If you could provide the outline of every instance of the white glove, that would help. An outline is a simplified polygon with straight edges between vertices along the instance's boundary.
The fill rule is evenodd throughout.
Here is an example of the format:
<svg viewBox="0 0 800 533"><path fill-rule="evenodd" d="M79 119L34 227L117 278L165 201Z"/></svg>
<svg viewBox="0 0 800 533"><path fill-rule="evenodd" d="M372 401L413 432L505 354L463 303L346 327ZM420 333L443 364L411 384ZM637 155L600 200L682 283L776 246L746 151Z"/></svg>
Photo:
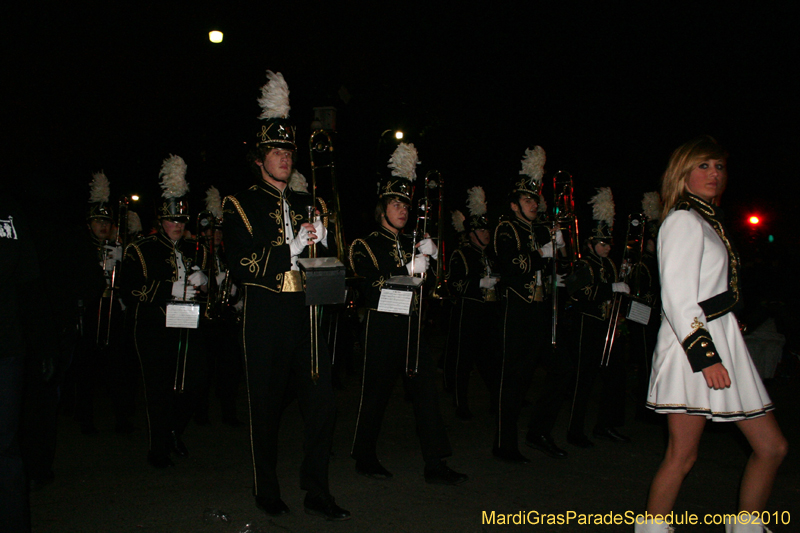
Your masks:
<svg viewBox="0 0 800 533"><path fill-rule="evenodd" d="M240 301L235 304L234 304L233 308L238 312L241 312L244 306L244 302L245 301L241 300Z"/></svg>
<svg viewBox="0 0 800 533"><path fill-rule="evenodd" d="M438 248L436 244L429 238L425 238L418 243L417 247L421 254L428 255L432 257L433 259L437 259L438 255Z"/></svg>
<svg viewBox="0 0 800 533"><path fill-rule="evenodd" d="M612 283L612 291L616 293L621 293L630 294L630 289L628 285L626 283L622 282L614 282L616 283Z"/></svg>
<svg viewBox="0 0 800 533"><path fill-rule="evenodd" d="M236 295L238 291L237 287L235 284L231 283L230 294L231 297L236 296Z"/></svg>
<svg viewBox="0 0 800 533"><path fill-rule="evenodd" d="M548 242L540 248L540 252L543 258L552 258L553 256L553 247L552 242Z"/></svg>
<svg viewBox="0 0 800 533"><path fill-rule="evenodd" d="M187 285L182 281L174 281L172 289L172 295L175 299L180 300L184 300L184 296L186 300L190 300L194 298L197 292L191 285ZM184 286L185 288L185 294L184 291Z"/></svg>
<svg viewBox="0 0 800 533"><path fill-rule="evenodd" d="M559 287L565 287L565 283L564 280L566 276L566 274L556 274L556 286Z"/></svg>
<svg viewBox="0 0 800 533"><path fill-rule="evenodd" d="M208 277L196 266L191 268L194 272L188 277L188 281L189 285L193 286L198 287L208 284Z"/></svg>
<svg viewBox="0 0 800 533"><path fill-rule="evenodd" d="M479 285L481 289L490 289L494 287L498 281L498 277L486 276L479 279Z"/></svg>
<svg viewBox="0 0 800 533"><path fill-rule="evenodd" d="M557 230L555 234L555 239L557 248L560 249L565 247L565 242L561 230Z"/></svg>
<svg viewBox="0 0 800 533"><path fill-rule="evenodd" d="M428 256L420 254L415 256L413 260L409 262L405 265L410 275L417 274L421 274L427 271L429 264L429 260Z"/></svg>
<svg viewBox="0 0 800 533"><path fill-rule="evenodd" d="M216 282L217 286L221 286L224 282L226 278L226 273L224 272L219 272L215 277Z"/></svg>
<svg viewBox="0 0 800 533"><path fill-rule="evenodd" d="M317 219L313 224L316 237L313 242L315 244L320 242L324 245L327 245L327 231L321 219Z"/></svg>
<svg viewBox="0 0 800 533"><path fill-rule="evenodd" d="M301 254L308 244L309 236L309 232L307 228L302 225L300 229L294 239L289 243L291 255L294 256L298 256Z"/></svg>
<svg viewBox="0 0 800 533"><path fill-rule="evenodd" d="M110 258L106 257L105 261L100 261L99 263L100 267L109 272L113 270L117 262L117 260Z"/></svg>
<svg viewBox="0 0 800 533"><path fill-rule="evenodd" d="M107 245L106 244L105 249L107 259L112 259L115 261L120 261L123 257L123 251L121 246Z"/></svg>

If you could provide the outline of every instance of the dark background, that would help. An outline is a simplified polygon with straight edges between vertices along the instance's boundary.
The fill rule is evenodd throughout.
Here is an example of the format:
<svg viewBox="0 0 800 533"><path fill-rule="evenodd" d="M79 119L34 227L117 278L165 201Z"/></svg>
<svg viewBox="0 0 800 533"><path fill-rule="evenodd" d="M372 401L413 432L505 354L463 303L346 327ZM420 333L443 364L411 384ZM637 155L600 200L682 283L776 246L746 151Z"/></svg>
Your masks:
<svg viewBox="0 0 800 533"><path fill-rule="evenodd" d="M3 85L8 91L2 110L4 182L46 206L61 209L66 220L82 222L92 173L103 169L112 183L112 199L136 192L144 197L138 209L146 225L158 190L158 169L170 152L186 159L194 210L198 209L209 185L229 195L253 183L243 157L258 125L256 100L268 69L284 73L291 92L292 118L298 126L299 170L309 177L308 135L315 105L337 107L336 164L348 240L365 232L374 201L376 168L385 166L384 153L378 158L380 133L398 127L419 150L419 175L436 168L446 180L447 209L464 209L465 189L478 183L486 188L492 217L503 213L507 183L517 175L524 150L537 144L547 150L547 171L566 170L574 176L576 201L585 215L595 187L612 186L617 204L617 232L624 232L626 214L639 210L642 193L656 189L671 150L697 134L712 134L730 151L730 183L722 203L745 243L765 242L769 233L784 247L797 245L794 189L798 110L798 9L793 2L592 3L547 2L505 3L435 7L406 3L276 2L168 4L164 2L32 3L7 8L3 20ZM744 215L757 211L764 221L759 234L744 231ZM214 46L206 36L212 28L225 32L225 42Z"/></svg>

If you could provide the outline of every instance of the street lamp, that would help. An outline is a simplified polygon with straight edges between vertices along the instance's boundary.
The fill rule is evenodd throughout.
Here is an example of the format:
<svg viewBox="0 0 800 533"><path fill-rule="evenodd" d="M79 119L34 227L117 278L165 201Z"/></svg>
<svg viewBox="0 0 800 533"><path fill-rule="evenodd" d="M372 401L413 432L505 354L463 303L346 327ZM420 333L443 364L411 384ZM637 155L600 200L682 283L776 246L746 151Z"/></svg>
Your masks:
<svg viewBox="0 0 800 533"><path fill-rule="evenodd" d="M210 42L217 44L222 42L223 38L223 34L222 32L217 30L214 30L209 32L209 38Z"/></svg>

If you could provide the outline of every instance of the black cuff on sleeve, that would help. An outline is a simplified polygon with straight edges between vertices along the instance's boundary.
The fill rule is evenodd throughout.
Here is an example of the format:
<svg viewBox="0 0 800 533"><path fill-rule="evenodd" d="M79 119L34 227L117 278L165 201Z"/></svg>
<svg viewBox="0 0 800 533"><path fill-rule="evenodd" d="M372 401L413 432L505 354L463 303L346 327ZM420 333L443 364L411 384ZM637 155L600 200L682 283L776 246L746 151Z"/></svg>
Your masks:
<svg viewBox="0 0 800 533"><path fill-rule="evenodd" d="M704 328L698 328L683 341L682 345L686 353L693 372L699 372L708 367L722 362L712 341L710 333Z"/></svg>

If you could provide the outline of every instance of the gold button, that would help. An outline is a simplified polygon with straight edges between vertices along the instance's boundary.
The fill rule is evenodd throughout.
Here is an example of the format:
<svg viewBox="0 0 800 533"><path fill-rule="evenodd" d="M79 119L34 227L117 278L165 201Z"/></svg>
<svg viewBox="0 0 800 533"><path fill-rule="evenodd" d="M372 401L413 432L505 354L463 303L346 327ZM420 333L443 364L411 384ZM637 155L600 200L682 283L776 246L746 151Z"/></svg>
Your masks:
<svg viewBox="0 0 800 533"><path fill-rule="evenodd" d="M715 352L713 351L708 351L707 353L706 351L706 356L709 357L713 357L715 354Z"/></svg>
<svg viewBox="0 0 800 533"><path fill-rule="evenodd" d="M701 347L705 348L706 347L708 346L708 342L704 341L701 342Z"/></svg>

